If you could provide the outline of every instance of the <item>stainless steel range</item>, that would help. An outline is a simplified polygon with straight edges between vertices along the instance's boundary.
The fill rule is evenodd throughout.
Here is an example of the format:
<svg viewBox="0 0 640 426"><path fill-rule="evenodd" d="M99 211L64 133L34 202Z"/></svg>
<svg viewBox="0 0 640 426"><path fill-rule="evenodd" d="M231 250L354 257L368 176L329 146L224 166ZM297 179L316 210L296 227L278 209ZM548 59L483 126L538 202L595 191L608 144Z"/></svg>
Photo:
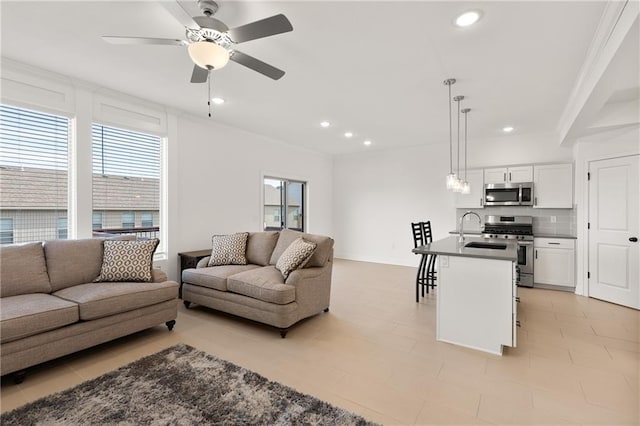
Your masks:
<svg viewBox="0 0 640 426"><path fill-rule="evenodd" d="M501 216L487 215L484 222L483 235L484 238L498 239L513 239L517 240L518 250L518 259L517 263L519 272L519 285L526 287L533 287L533 238L532 216Z"/></svg>

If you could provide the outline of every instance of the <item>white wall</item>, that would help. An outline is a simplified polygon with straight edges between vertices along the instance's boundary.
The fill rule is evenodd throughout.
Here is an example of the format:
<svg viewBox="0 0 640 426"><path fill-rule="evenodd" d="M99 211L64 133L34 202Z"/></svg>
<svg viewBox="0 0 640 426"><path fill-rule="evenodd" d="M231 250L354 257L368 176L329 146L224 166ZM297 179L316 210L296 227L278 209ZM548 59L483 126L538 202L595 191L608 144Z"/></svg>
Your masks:
<svg viewBox="0 0 640 426"><path fill-rule="evenodd" d="M640 154L640 126L636 125L630 127L609 131L586 137L577 140L574 146L576 165L575 194L577 209L577 225L578 232L576 267L576 294L588 295L587 277L588 265L588 234L587 230L588 214L588 187L587 174L590 161L612 158L628 155Z"/></svg>
<svg viewBox="0 0 640 426"><path fill-rule="evenodd" d="M456 227L452 193L445 189L445 177L449 170L449 149L448 142L437 144L390 150L372 151L335 157L333 171L334 234L336 241L336 256L351 259L414 266L418 263L411 251L413 244L410 226L411 221L431 220L435 239L443 238ZM572 161L572 149L558 146L555 138L550 135L509 135L487 140L469 142L468 166L472 167L562 161Z"/></svg>
<svg viewBox="0 0 640 426"><path fill-rule="evenodd" d="M262 230L262 199L262 176L267 175L298 179L307 182L307 232L332 235L332 161L330 156L295 147L258 135L203 119L180 117L178 121L177 144L178 181L177 186L177 220L173 223L171 239L175 241L170 258L179 252L209 248L212 234Z"/></svg>

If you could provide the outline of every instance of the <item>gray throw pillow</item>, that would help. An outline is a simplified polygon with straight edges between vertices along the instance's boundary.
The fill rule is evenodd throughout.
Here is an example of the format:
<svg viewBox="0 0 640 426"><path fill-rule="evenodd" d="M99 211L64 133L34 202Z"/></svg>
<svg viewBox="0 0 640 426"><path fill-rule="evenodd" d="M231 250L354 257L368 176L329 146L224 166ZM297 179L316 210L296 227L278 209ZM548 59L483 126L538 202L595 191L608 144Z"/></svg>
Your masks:
<svg viewBox="0 0 640 426"><path fill-rule="evenodd" d="M159 243L158 239L151 240L137 240L133 241L119 240L105 240L103 259L100 275L93 282L152 282L152 271L153 255Z"/></svg>
<svg viewBox="0 0 640 426"><path fill-rule="evenodd" d="M295 270L304 266L309 260L313 254L317 246L317 243L306 241L301 236L291 243L287 249L283 253L278 260L276 264L276 269L280 271L285 279L287 279L290 273Z"/></svg>
<svg viewBox="0 0 640 426"><path fill-rule="evenodd" d="M212 266L229 265L233 264L238 265L247 265L246 252L246 246L249 233L247 232L228 235L214 235L212 238L212 251L208 266Z"/></svg>

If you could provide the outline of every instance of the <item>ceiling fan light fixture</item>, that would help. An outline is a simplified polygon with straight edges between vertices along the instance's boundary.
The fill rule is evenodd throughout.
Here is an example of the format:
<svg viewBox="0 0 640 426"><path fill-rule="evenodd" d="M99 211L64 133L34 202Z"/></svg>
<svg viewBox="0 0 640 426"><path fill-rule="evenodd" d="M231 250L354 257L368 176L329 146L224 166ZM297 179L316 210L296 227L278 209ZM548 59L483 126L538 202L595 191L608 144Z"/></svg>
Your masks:
<svg viewBox="0 0 640 426"><path fill-rule="evenodd" d="M229 51L211 41L201 41L192 43L188 47L188 53L193 62L198 66L204 69L219 69L225 66L228 62L230 57Z"/></svg>

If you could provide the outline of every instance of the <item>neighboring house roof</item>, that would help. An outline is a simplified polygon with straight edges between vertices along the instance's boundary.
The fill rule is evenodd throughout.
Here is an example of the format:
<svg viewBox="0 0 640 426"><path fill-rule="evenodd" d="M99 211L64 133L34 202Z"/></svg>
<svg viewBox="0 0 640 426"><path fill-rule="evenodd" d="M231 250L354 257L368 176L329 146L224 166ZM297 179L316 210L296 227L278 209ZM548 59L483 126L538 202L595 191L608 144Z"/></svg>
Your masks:
<svg viewBox="0 0 640 426"><path fill-rule="evenodd" d="M63 170L9 167L3 166L0 170L0 180L2 187L0 194L0 209L54 209L65 208L67 204L67 172ZM147 178L128 178L120 176L106 176L93 174L93 205L95 210L157 210L159 205L159 180ZM20 183L25 181L32 183L28 192Z"/></svg>

